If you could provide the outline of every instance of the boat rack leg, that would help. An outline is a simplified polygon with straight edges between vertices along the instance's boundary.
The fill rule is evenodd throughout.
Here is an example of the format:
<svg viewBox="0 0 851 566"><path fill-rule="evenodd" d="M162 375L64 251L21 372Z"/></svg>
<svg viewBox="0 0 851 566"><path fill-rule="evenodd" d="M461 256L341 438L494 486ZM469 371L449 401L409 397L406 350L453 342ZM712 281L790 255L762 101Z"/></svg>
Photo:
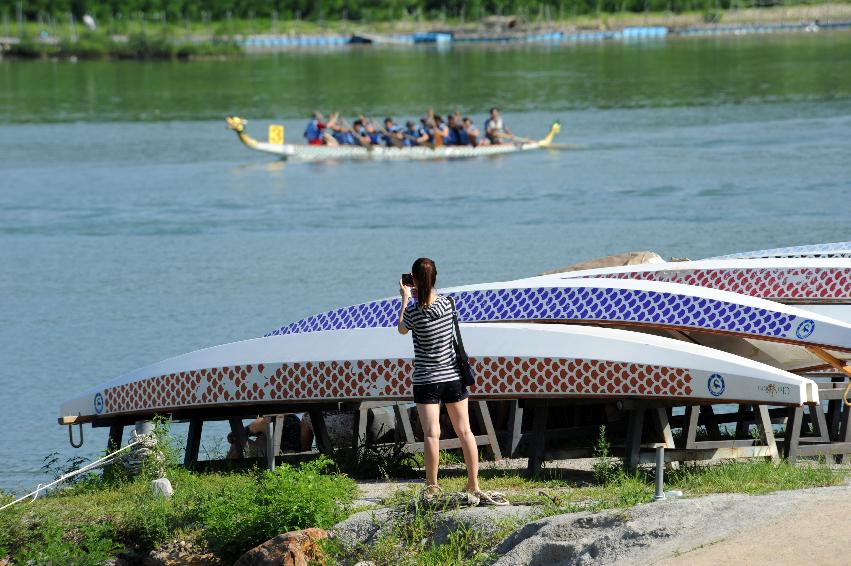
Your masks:
<svg viewBox="0 0 851 566"><path fill-rule="evenodd" d="M546 429L548 417L548 405L546 400L531 403L527 401L527 407L533 411L533 440L529 449L529 455L526 473L527 477L535 477L540 473L543 461L546 437Z"/></svg>
<svg viewBox="0 0 851 566"><path fill-rule="evenodd" d="M636 469L639 463L641 443L644 422L645 408L640 407L629 410L625 451L624 464L628 470L632 470Z"/></svg>
<svg viewBox="0 0 851 566"><path fill-rule="evenodd" d="M787 424L784 439L784 454L788 462L793 465L796 461L798 456L799 443L802 425L803 415L803 407L789 407L787 414Z"/></svg>
<svg viewBox="0 0 851 566"><path fill-rule="evenodd" d="M334 451L327 430L322 411L314 409L309 411L308 411L313 429L317 447L322 454L330 454Z"/></svg>
<svg viewBox="0 0 851 566"><path fill-rule="evenodd" d="M197 465L201 439L202 430L204 421L201 418L195 417L190 419L184 458L184 467L188 469L194 469Z"/></svg>
<svg viewBox="0 0 851 566"><path fill-rule="evenodd" d="M107 452L110 453L120 448L123 440L124 425L115 424L110 426L109 433L108 441Z"/></svg>
<svg viewBox="0 0 851 566"><path fill-rule="evenodd" d="M755 410L757 422L761 437L765 443L769 450L770 457L773 462L779 461L779 456L768 407L765 405L755 405Z"/></svg>
<svg viewBox="0 0 851 566"><path fill-rule="evenodd" d="M524 409L518 400L511 400L509 406L508 429L509 440L506 447L508 457L512 458L517 457L519 447L522 437L522 426Z"/></svg>
<svg viewBox="0 0 851 566"><path fill-rule="evenodd" d="M281 443L275 444L276 433L277 429L275 425L275 417L266 417L265 429L264 434L266 441L266 451L267 467L270 471L274 471L276 463L277 449Z"/></svg>
<svg viewBox="0 0 851 566"><path fill-rule="evenodd" d="M489 409L486 401L476 401L472 403L472 411L481 430L484 431L487 437L487 443L485 446L493 460L497 461L502 459L502 455L491 418Z"/></svg>
<svg viewBox="0 0 851 566"><path fill-rule="evenodd" d="M840 419L839 436L837 440L842 443L851 443L851 406L844 405L846 406L841 407L842 413ZM847 452L838 456L838 463L845 464L851 462L851 456Z"/></svg>
<svg viewBox="0 0 851 566"><path fill-rule="evenodd" d="M411 421L408 415L408 411L404 403L396 402L393 407L396 419L396 426L397 430L401 430L406 444L405 449L411 451L415 443L415 440L411 423Z"/></svg>

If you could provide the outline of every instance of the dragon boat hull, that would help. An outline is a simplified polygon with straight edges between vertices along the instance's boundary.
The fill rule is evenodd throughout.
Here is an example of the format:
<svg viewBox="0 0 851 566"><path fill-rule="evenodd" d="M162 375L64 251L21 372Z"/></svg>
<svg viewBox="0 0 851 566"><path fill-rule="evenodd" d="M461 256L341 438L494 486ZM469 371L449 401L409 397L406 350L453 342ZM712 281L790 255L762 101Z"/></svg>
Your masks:
<svg viewBox="0 0 851 566"><path fill-rule="evenodd" d="M756 404L799 405L818 401L817 387L812 381L752 360L673 339L610 328L524 324L464 324L465 344L477 374L477 383L470 389L473 398L649 398L687 404L744 402ZM60 420L79 422L168 413L186 414L209 407L256 407L373 400L411 400L412 393L413 347L409 336L401 336L393 328L371 328L272 336L223 345L186 354L131 372L61 405Z"/></svg>

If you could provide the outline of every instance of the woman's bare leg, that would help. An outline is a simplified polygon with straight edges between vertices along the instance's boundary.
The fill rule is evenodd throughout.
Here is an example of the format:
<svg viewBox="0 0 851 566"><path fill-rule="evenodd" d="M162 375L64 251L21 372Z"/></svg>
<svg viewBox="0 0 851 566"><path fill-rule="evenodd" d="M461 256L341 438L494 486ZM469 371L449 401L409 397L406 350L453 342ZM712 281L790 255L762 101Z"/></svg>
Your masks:
<svg viewBox="0 0 851 566"><path fill-rule="evenodd" d="M468 410L468 400L465 399L456 403L450 403L446 404L447 410L455 432L460 441L464 457L468 477L466 491L471 492L480 491L478 480L478 447L474 436L471 431Z"/></svg>
<svg viewBox="0 0 851 566"><path fill-rule="evenodd" d="M440 404L416 404L417 409L424 436L424 454L426 473L426 482L427 486L437 486L438 467L439 459L440 423Z"/></svg>

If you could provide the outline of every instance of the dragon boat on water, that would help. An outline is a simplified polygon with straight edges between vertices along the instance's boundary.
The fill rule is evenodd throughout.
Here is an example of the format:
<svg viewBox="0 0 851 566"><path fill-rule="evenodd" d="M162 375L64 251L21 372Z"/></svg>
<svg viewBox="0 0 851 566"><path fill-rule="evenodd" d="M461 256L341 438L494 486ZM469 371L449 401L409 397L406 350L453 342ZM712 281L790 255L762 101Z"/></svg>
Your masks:
<svg viewBox="0 0 851 566"><path fill-rule="evenodd" d="M259 141L246 134L246 120L234 116L225 118L227 126L236 133L241 142L250 149L274 155L286 160L311 161L338 160L410 160L455 159L502 155L543 149L551 146L555 136L560 130L559 122L555 122L546 136L539 140L525 140L514 143L474 146L438 146L424 145L408 147L389 147L377 145L368 146L354 145L317 145L284 143L283 137L280 133L271 135L268 142Z"/></svg>

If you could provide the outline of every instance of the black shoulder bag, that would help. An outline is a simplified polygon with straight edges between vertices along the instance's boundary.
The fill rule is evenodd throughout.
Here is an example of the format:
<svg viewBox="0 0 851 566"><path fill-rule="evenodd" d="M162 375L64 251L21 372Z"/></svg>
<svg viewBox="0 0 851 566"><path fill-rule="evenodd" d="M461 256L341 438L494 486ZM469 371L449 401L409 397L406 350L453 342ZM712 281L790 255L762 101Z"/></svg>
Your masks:
<svg viewBox="0 0 851 566"><path fill-rule="evenodd" d="M475 375L464 347L460 329L455 301L452 297L448 297L452 305L454 328L455 333L453 343L456 356L456 364L461 375L461 381L467 387L472 386L475 382Z"/></svg>

